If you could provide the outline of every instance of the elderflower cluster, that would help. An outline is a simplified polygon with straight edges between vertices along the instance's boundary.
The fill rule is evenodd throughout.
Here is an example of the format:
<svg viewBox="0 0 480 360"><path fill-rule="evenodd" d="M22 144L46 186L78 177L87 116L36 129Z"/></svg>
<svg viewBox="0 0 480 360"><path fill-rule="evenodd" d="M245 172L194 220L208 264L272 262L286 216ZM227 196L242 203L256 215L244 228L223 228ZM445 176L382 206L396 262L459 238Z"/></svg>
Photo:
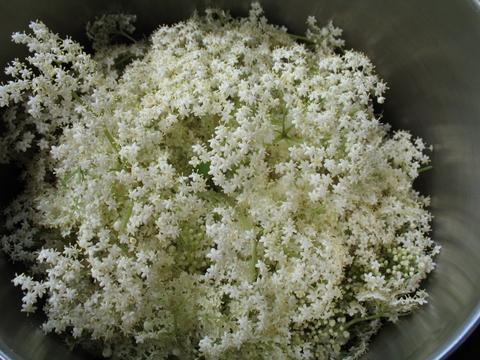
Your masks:
<svg viewBox="0 0 480 360"><path fill-rule="evenodd" d="M39 298L46 297L44 331L67 334L67 342L114 359L322 359L358 358L384 320L393 321L426 302L426 294L418 285L434 267L433 256L438 250L429 237L431 215L425 208L430 201L412 189L412 182L428 162L423 142L404 131L393 132L374 114L373 103L383 103L386 85L378 78L369 59L361 53L342 50L341 31L330 24L320 29L311 16L306 37L289 35L284 28L268 24L258 3L253 3L248 17L237 19L218 9L172 26L161 26L145 43L107 45L113 35L132 32L130 16L103 17L88 28L98 47L95 56L87 55L74 40L61 39L40 22L31 23L32 34L16 33L12 39L29 47L31 54L24 63L15 59L6 70L14 79L0 87L0 99L7 130L1 139L1 162L22 164L25 189L6 210L8 234L1 239L2 249L16 261L23 261L30 269L13 280L24 290L23 311L34 311Z"/></svg>

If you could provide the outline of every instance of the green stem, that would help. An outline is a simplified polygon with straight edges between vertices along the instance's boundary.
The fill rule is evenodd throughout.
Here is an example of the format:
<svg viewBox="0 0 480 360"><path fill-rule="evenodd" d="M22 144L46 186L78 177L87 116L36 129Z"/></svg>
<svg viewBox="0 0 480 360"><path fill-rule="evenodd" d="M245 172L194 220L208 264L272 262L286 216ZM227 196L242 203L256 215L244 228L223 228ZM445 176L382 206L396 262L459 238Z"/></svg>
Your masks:
<svg viewBox="0 0 480 360"><path fill-rule="evenodd" d="M257 253L258 243L257 239L254 239L253 242L251 259L250 268L250 273L251 279L250 279L253 284L257 278L256 264L257 262Z"/></svg>
<svg viewBox="0 0 480 360"><path fill-rule="evenodd" d="M248 231L253 229L253 225L248 219L243 212L240 211L236 206L235 200L227 195L223 194L220 194L225 201L234 209L240 221Z"/></svg>
<svg viewBox="0 0 480 360"><path fill-rule="evenodd" d="M109 143L113 149L118 155L119 152L119 148L115 140L112 135L109 131L108 129L104 124L104 134L106 137Z"/></svg>
<svg viewBox="0 0 480 360"><path fill-rule="evenodd" d="M81 170L79 166L78 168L73 171L66 176L65 178L60 180L62 186L66 187L66 185L69 181L72 178Z"/></svg>
<svg viewBox="0 0 480 360"><path fill-rule="evenodd" d="M303 36L295 35L290 33L286 33L288 36L295 40L299 40L312 43L315 43L314 40L311 39L307 37Z"/></svg>
<svg viewBox="0 0 480 360"><path fill-rule="evenodd" d="M86 276L90 276L91 274L91 269L86 269L88 270L81 271L80 276L82 277Z"/></svg>
<svg viewBox="0 0 480 360"><path fill-rule="evenodd" d="M286 255L297 258L301 259L303 257L300 254L288 249L287 247L282 247L282 249Z"/></svg>
<svg viewBox="0 0 480 360"><path fill-rule="evenodd" d="M136 44L137 42L138 41L126 33L122 31L114 31L116 32L112 32L112 34L116 34L121 35L125 37L131 41Z"/></svg>
<svg viewBox="0 0 480 360"><path fill-rule="evenodd" d="M119 242L117 242L118 247L124 252L127 257L132 258L132 256L128 249L127 245Z"/></svg>
<svg viewBox="0 0 480 360"><path fill-rule="evenodd" d="M350 321L344 325L344 327L345 329L358 322L360 322L372 320L383 317L401 316L405 316L410 314L412 312L408 312L404 314L393 314L383 313L375 314L362 318L355 318Z"/></svg>
<svg viewBox="0 0 480 360"><path fill-rule="evenodd" d="M434 167L431 165L428 166L424 167L419 169L418 172L419 173L430 170Z"/></svg>
<svg viewBox="0 0 480 360"><path fill-rule="evenodd" d="M82 105L85 106L86 104L77 93L73 90L72 89L71 93L74 99Z"/></svg>
<svg viewBox="0 0 480 360"><path fill-rule="evenodd" d="M316 215L325 213L326 211L327 210L323 207L321 207L311 210L300 211L295 213L291 215L291 218L294 219L299 216L304 215L308 215L312 214Z"/></svg>
<svg viewBox="0 0 480 360"><path fill-rule="evenodd" d="M133 210L134 202L132 199L130 199L129 204L125 211L124 215L122 219L121 227L120 228L119 233L123 233L125 230L127 226L129 220L131 216Z"/></svg>
<svg viewBox="0 0 480 360"><path fill-rule="evenodd" d="M106 126L105 124L104 127L104 134L106 137L110 145L116 154L119 154L120 150L120 147L116 142L114 138ZM122 164L122 169L126 169L128 172L130 167L131 169L131 165L128 160L121 157L120 160Z"/></svg>

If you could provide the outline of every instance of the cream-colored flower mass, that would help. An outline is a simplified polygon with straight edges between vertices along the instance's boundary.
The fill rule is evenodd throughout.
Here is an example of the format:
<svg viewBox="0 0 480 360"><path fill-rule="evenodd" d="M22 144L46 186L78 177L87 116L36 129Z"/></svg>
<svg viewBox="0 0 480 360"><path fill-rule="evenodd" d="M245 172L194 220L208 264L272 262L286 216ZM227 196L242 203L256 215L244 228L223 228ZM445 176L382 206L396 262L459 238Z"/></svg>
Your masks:
<svg viewBox="0 0 480 360"><path fill-rule="evenodd" d="M67 342L114 359L265 359L354 359L365 351L368 340L384 321L394 321L426 301L426 293L418 285L434 267L433 256L438 250L429 237L431 214L426 210L429 200L412 189L413 181L428 164L424 143L403 130L394 132L374 113L373 104L383 103L386 84L379 79L365 54L343 50L342 31L330 24L321 29L310 16L306 37L295 36L267 22L258 3L253 3L248 17L236 19L223 11L213 9L172 26L162 26L146 41L128 45L114 44L120 34L130 38L134 16L118 15L104 16L86 28L96 51L91 57L74 40L58 38L42 22L31 23L32 34L15 33L12 40L27 46L32 54L23 62L15 59L5 71L14 78L0 87L6 130L1 139L0 162L21 164L25 189L6 210L8 235L2 238L3 251L29 267L13 281L24 290L23 311L34 312L38 299L44 297L45 331L66 334Z"/></svg>

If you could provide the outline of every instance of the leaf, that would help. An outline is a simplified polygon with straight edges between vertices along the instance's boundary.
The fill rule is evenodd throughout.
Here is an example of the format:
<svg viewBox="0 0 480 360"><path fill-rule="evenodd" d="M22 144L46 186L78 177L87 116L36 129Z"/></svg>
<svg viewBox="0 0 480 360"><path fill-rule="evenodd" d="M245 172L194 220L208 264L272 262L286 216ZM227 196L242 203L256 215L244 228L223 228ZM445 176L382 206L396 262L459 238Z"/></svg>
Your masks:
<svg viewBox="0 0 480 360"><path fill-rule="evenodd" d="M198 166L194 168L194 172L196 172L206 178L208 177L208 172L209 174L211 162L210 161L208 162L199 164Z"/></svg>

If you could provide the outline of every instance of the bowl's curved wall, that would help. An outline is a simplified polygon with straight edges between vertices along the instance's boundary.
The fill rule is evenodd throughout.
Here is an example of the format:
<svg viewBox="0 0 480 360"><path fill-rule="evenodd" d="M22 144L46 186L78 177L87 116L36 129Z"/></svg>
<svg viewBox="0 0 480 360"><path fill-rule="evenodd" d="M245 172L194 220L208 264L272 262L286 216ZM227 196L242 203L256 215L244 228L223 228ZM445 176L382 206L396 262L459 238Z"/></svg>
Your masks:
<svg viewBox="0 0 480 360"><path fill-rule="evenodd" d="M367 53L390 88L384 108L384 119L397 128L410 129L413 134L421 137L435 148L432 157L434 169L422 175L416 184L422 192L431 194L434 219L434 240L443 247L436 260L437 268L425 284L430 296L429 303L410 316L400 319L397 324L386 326L373 341L366 359L436 359L446 357L463 337L471 331L480 317L480 56L480 3L476 0L437 1L433 0L414 1L380 0L351 1L347 0L262 0L269 21L287 26L291 32L304 33L306 16L315 15L321 25L332 19L336 26L343 28L347 47ZM138 14L138 27L146 34L162 23L172 23L190 16L195 9L202 11L207 6L218 6L229 9L234 14L243 15L247 13L251 1L207 0L203 1L185 0L93 1L16 0L0 2L0 66L15 57L25 56L25 50L9 42L9 34L26 29L30 20L40 19L55 32L85 41L83 26L85 22L102 13L122 10ZM78 359L82 357L59 345L59 340L51 336L45 337L38 328L41 319L19 313L21 293L9 284L14 272L4 255L0 253L0 357L15 359L45 359L49 358ZM6 202L10 192L9 169L0 168L0 201Z"/></svg>

